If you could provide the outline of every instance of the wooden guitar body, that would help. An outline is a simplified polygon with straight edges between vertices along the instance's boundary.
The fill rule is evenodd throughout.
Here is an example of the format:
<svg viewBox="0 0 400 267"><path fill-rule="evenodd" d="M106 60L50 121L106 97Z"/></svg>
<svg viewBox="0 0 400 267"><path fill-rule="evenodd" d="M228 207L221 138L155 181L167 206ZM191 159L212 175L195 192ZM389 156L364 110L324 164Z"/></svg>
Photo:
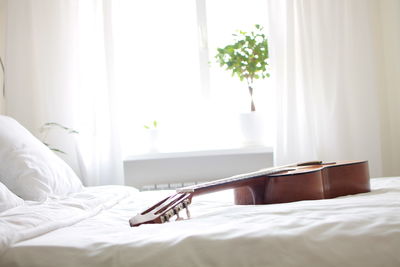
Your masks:
<svg viewBox="0 0 400 267"><path fill-rule="evenodd" d="M234 189L235 204L244 205L283 203L304 200L308 200L325 199L352 194L370 192L370 187L368 165L368 161L350 161L346 162L329 163L321 165L310 165L290 171L287 171L253 179L253 183L246 186Z"/></svg>

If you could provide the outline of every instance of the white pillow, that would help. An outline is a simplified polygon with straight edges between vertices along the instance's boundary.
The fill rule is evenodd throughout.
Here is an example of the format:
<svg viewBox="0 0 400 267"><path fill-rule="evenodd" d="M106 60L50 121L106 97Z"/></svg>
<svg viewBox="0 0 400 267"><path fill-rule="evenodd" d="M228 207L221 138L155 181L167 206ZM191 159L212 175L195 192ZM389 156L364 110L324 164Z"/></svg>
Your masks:
<svg viewBox="0 0 400 267"><path fill-rule="evenodd" d="M28 200L43 201L49 194L62 195L66 195L70 193L81 191L83 187L81 182L70 167L27 130L15 120L9 117L0 115L0 181L4 183L8 188L23 199Z"/></svg>
<svg viewBox="0 0 400 267"><path fill-rule="evenodd" d="M11 192L5 185L0 182L0 213L6 210L23 204L24 202L23 200Z"/></svg>

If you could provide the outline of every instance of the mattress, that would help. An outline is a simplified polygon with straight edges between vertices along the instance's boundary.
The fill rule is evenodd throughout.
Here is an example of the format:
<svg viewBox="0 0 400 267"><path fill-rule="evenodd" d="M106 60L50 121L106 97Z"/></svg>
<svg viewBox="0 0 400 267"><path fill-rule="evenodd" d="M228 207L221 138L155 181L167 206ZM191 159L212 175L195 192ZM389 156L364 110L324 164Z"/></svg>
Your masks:
<svg viewBox="0 0 400 267"><path fill-rule="evenodd" d="M131 228L128 219L173 192L166 191L139 192L132 187L116 186L89 187L82 192L61 198L50 198L42 203L30 202L0 214L0 266L145 266L349 266L400 266L400 177L371 178L371 192L332 199L305 201L282 204L247 206L233 205L233 191L226 191L195 197L190 207L192 219L159 224L149 224Z"/></svg>

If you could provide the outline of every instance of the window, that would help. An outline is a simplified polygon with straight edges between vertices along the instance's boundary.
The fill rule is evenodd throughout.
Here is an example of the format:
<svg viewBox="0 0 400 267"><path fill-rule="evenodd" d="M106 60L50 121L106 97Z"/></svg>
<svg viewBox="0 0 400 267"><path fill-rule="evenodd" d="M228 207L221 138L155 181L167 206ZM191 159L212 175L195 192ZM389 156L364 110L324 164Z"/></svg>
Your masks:
<svg viewBox="0 0 400 267"><path fill-rule="evenodd" d="M238 113L249 110L250 102L246 85L218 66L214 59L216 48L224 46L232 41L232 34L236 30L247 30L255 24L267 25L267 5L265 0L220 0L216 1L196 0L157 0L139 1L120 0L113 3L113 28L115 59L115 82L119 92L120 106L124 124L124 133L123 142L126 155L146 151L147 145L144 141L146 132L143 125L156 120L161 133L160 149L167 152L197 150L216 148L231 148L240 146L241 138L238 122ZM259 111L271 115L273 110L272 91L266 79L255 85L256 104Z"/></svg>

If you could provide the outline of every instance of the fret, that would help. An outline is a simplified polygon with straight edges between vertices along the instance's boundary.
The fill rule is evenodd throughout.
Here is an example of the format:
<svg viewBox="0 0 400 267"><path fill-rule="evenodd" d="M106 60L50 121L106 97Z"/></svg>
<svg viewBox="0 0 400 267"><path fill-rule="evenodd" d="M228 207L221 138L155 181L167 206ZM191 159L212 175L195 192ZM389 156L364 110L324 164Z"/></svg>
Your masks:
<svg viewBox="0 0 400 267"><path fill-rule="evenodd" d="M207 182L200 184L189 186L177 189L176 191L180 193L189 193L194 192L197 190L220 185L225 185L227 184L254 178L278 173L288 171L295 170L294 168L286 167L277 167L279 168L273 167L275 168L269 168L263 169L253 172L242 174L216 180L209 182Z"/></svg>
<svg viewBox="0 0 400 267"><path fill-rule="evenodd" d="M294 164L290 164L278 167L274 167L262 169L257 171L233 176L200 184L179 188L176 190L177 192L188 193L196 192L197 190L223 185L227 185L231 183L242 181L258 177L265 176L282 172L294 170L297 169L293 167L301 167L313 165L318 165L331 164L333 163L324 163L321 161L308 161Z"/></svg>

